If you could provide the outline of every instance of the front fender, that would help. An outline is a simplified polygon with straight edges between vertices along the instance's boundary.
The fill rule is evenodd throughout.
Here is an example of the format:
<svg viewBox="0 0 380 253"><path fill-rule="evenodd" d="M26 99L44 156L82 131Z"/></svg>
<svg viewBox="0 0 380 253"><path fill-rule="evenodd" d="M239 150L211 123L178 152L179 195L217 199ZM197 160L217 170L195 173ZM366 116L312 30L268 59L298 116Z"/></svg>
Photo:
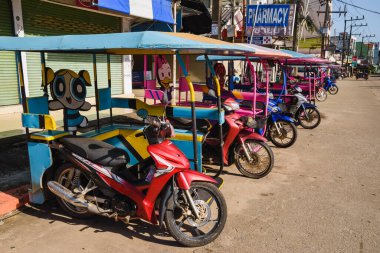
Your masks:
<svg viewBox="0 0 380 253"><path fill-rule="evenodd" d="M217 184L217 181L211 177L201 173L197 171L191 170L186 170L176 174L176 178L179 188L183 189L184 190L189 190L190 188L191 183L194 181L199 181L208 182L212 183Z"/></svg>
<svg viewBox="0 0 380 253"><path fill-rule="evenodd" d="M272 113L270 119L271 117L271 121L274 122L281 120L288 122L294 123L295 121L292 117L279 113Z"/></svg>
<svg viewBox="0 0 380 253"><path fill-rule="evenodd" d="M250 132L246 130L244 130L239 133L239 139L241 143L243 143L248 139L252 139L264 142L267 142L267 139L259 134L254 132Z"/></svg>
<svg viewBox="0 0 380 253"><path fill-rule="evenodd" d="M317 108L317 106L313 104L305 102L306 103L304 103L301 105L305 108Z"/></svg>

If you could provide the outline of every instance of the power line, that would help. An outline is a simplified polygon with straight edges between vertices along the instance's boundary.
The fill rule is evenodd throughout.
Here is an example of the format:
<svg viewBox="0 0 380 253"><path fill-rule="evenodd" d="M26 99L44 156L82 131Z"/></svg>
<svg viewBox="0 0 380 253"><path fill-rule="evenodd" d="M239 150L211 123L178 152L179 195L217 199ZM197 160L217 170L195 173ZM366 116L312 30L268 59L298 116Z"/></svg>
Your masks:
<svg viewBox="0 0 380 253"><path fill-rule="evenodd" d="M379 14L380 16L380 12L375 11L364 8L353 4L351 4L341 0L337 0L337 1L345 4L351 6L355 7L359 9L361 9L372 13Z"/></svg>

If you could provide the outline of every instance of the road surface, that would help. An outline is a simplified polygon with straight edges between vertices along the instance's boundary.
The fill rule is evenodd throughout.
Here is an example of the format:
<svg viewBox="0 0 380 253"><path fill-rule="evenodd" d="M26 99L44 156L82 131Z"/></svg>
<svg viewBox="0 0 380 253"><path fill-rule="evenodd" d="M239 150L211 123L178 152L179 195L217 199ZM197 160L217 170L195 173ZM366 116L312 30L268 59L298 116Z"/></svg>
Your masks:
<svg viewBox="0 0 380 253"><path fill-rule="evenodd" d="M275 149L275 166L271 174L261 180L254 180L240 176L235 168L228 168L228 174L223 175L225 184L222 190L227 200L228 208L228 219L225 229L216 241L204 247L198 248L184 248L179 245L164 231L144 222L133 223L128 225L103 218L83 221L69 218L52 204L39 207L25 207L20 214L3 221L0 226L0 252L103 252L262 252L380 252L380 92L380 79L373 78L368 81L347 80L339 82L340 92L335 96L329 96L326 102L317 104L323 116L321 124L317 129L309 130L299 129L299 136L295 145L288 149Z"/></svg>

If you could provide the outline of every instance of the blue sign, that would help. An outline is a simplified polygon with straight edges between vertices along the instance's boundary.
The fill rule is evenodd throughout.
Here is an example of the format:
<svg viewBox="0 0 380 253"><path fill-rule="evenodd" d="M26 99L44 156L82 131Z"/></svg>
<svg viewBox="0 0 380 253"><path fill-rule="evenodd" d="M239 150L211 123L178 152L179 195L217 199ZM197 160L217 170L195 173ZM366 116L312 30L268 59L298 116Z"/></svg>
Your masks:
<svg viewBox="0 0 380 253"><path fill-rule="evenodd" d="M275 35L292 36L295 16L295 4L273 4L271 5L247 5L246 21L247 35L253 32L254 36L271 36ZM252 32L253 26L254 28Z"/></svg>
<svg viewBox="0 0 380 253"><path fill-rule="evenodd" d="M247 43L250 43L258 45L262 45L263 43L263 36L258 36L260 37L252 37L252 43L251 41L251 37L247 37Z"/></svg>

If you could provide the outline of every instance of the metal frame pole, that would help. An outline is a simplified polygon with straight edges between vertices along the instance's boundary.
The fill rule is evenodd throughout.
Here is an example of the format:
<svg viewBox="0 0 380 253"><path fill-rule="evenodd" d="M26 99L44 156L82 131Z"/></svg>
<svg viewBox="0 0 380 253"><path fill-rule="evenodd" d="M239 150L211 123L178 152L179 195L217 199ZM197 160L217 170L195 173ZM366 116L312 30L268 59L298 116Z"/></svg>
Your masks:
<svg viewBox="0 0 380 253"><path fill-rule="evenodd" d="M100 123L99 106L99 93L98 88L97 71L97 62L96 55L94 52L93 57L93 64L94 80L95 94L96 102L96 106L97 124L97 129L99 132L100 128Z"/></svg>

